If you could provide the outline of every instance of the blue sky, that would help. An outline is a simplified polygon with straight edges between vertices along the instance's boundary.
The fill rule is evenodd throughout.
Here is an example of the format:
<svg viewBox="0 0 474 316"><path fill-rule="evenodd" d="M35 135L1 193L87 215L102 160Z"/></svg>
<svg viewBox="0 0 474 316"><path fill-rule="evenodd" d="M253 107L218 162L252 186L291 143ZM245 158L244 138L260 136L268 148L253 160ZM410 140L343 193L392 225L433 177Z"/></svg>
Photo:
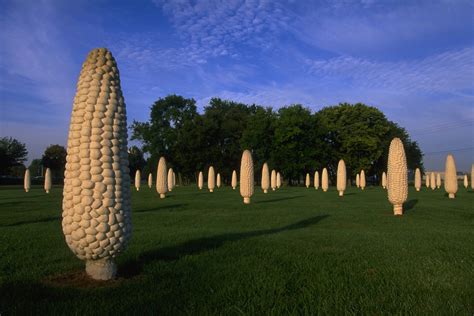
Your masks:
<svg viewBox="0 0 474 316"><path fill-rule="evenodd" d="M0 0L0 136L14 136L27 144L31 159L39 158L48 144L65 144L76 83L82 64L89 50L96 47L108 47L114 55L120 69L129 122L148 119L150 105L158 98L173 93L195 98L201 109L211 97L278 107L295 103L300 103L314 110L341 102L361 102L378 107L392 120L407 128L413 139L419 142L425 154L425 165L428 169L443 170L446 153L453 151L459 169L468 171L474 159L474 1L274 1L270 0L234 1L103 1L67 1L63 0L11 1Z"/></svg>

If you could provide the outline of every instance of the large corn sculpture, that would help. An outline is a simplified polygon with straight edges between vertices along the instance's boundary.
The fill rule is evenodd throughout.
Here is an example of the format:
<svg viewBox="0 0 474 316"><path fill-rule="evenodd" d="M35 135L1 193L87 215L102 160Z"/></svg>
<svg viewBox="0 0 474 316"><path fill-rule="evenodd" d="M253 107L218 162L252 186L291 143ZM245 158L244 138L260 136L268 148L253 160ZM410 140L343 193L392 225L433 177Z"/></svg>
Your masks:
<svg viewBox="0 0 474 316"><path fill-rule="evenodd" d="M314 174L314 187L317 191L319 188L319 173L317 170Z"/></svg>
<svg viewBox="0 0 474 316"><path fill-rule="evenodd" d="M430 177L430 186L432 190L435 190L436 188L436 180L435 173L433 172L431 172Z"/></svg>
<svg viewBox="0 0 474 316"><path fill-rule="evenodd" d="M47 194L48 193L49 193L51 189L52 185L51 172L50 168L47 168L45 174L44 184L44 188Z"/></svg>
<svg viewBox="0 0 474 316"><path fill-rule="evenodd" d="M467 189L468 187L468 176L466 175L464 175L463 183L465 188Z"/></svg>
<svg viewBox="0 0 474 316"><path fill-rule="evenodd" d="M243 198L244 204L250 204L250 199L254 192L254 169L252 156L250 150L245 150L242 155L240 171L240 193Z"/></svg>
<svg viewBox="0 0 474 316"><path fill-rule="evenodd" d="M221 177L220 173L218 173L216 179L216 184L217 188L220 188L221 186Z"/></svg>
<svg viewBox="0 0 474 316"><path fill-rule="evenodd" d="M173 175L174 173L172 168L170 168L168 169L167 178L167 188L169 192L172 192L173 188Z"/></svg>
<svg viewBox="0 0 474 316"><path fill-rule="evenodd" d="M416 168L415 173L415 179L414 183L416 191L420 191L421 187L421 172L419 168Z"/></svg>
<svg viewBox="0 0 474 316"><path fill-rule="evenodd" d="M276 187L279 189L281 187L282 183L282 178L280 172L277 172L276 177Z"/></svg>
<svg viewBox="0 0 474 316"><path fill-rule="evenodd" d="M203 175L202 171L200 171L198 177L198 186L199 190L202 190L204 181L203 176Z"/></svg>
<svg viewBox="0 0 474 316"><path fill-rule="evenodd" d="M166 197L166 194L168 190L167 177L167 168L166 161L164 157L161 157L158 164L157 172L156 189L162 199Z"/></svg>
<svg viewBox="0 0 474 316"><path fill-rule="evenodd" d="M359 173L357 174L356 175L356 187L359 188L360 188L360 177Z"/></svg>
<svg viewBox="0 0 474 316"><path fill-rule="evenodd" d="M360 187L363 191L365 189L366 185L365 171L363 169L360 173Z"/></svg>
<svg viewBox="0 0 474 316"><path fill-rule="evenodd" d="M310 186L310 176L308 172L306 175L305 184L306 188L309 188Z"/></svg>
<svg viewBox="0 0 474 316"><path fill-rule="evenodd" d="M472 164L471 167L471 189L474 190L474 164Z"/></svg>
<svg viewBox="0 0 474 316"><path fill-rule="evenodd" d="M31 180L29 168L25 170L24 179L24 188L25 192L29 192L31 185Z"/></svg>
<svg viewBox="0 0 474 316"><path fill-rule="evenodd" d="M328 173L326 168L324 168L322 172L322 189L325 193L328 189L329 185L328 177Z"/></svg>
<svg viewBox="0 0 474 316"><path fill-rule="evenodd" d="M440 189L442 184L441 175L440 173L437 173L436 184L437 188Z"/></svg>
<svg viewBox="0 0 474 316"><path fill-rule="evenodd" d="M407 200L408 194L408 186L407 165L405 153L402 141L398 138L394 138L390 143L387 167L387 177L388 199L393 206L394 215L403 215L403 203Z"/></svg>
<svg viewBox="0 0 474 316"><path fill-rule="evenodd" d="M447 157L446 161L445 170L445 179L444 187L445 185L445 190L448 194L450 199L454 199L458 189L458 184L456 168L454 157L450 154Z"/></svg>
<svg viewBox="0 0 474 316"><path fill-rule="evenodd" d="M277 181L276 176L276 171L274 170L272 170L271 175L271 187L273 191L275 191L277 186L276 179Z"/></svg>
<svg viewBox="0 0 474 316"><path fill-rule="evenodd" d="M233 190L235 190L237 186L237 175L236 170L233 170L232 177L231 185Z"/></svg>
<svg viewBox="0 0 474 316"><path fill-rule="evenodd" d="M213 166L210 166L208 172L208 188L211 193L214 191L215 185L215 172Z"/></svg>
<svg viewBox="0 0 474 316"><path fill-rule="evenodd" d="M270 186L270 178L268 164L265 162L263 165L262 170L261 187L264 193L267 193Z"/></svg>
<svg viewBox="0 0 474 316"><path fill-rule="evenodd" d="M382 177L382 185L383 189L386 189L387 183L387 177L385 172L383 172Z"/></svg>
<svg viewBox="0 0 474 316"><path fill-rule="evenodd" d="M425 184L426 188L430 188L430 178L429 173L425 173Z"/></svg>
<svg viewBox="0 0 474 316"><path fill-rule="evenodd" d="M125 105L120 86L120 79L115 60L107 49L93 49L83 64L74 101L68 138L63 197L62 227L68 245L78 258L86 261L86 271L92 278L105 280L113 278L116 272L114 257L125 249L131 236L131 198L127 146L127 125Z"/></svg>
<svg viewBox="0 0 474 316"><path fill-rule="evenodd" d="M347 176L346 172L346 168L344 160L341 159L338 164L337 173L337 189L339 193L339 196L343 196L344 192L346 188L346 184L347 180L346 178Z"/></svg>
<svg viewBox="0 0 474 316"><path fill-rule="evenodd" d="M152 173L149 173L148 180L148 187L151 189L153 185L153 177Z"/></svg>
<svg viewBox="0 0 474 316"><path fill-rule="evenodd" d="M135 179L135 186L137 191L141 190L140 189L141 181L141 175L140 170L136 170Z"/></svg>

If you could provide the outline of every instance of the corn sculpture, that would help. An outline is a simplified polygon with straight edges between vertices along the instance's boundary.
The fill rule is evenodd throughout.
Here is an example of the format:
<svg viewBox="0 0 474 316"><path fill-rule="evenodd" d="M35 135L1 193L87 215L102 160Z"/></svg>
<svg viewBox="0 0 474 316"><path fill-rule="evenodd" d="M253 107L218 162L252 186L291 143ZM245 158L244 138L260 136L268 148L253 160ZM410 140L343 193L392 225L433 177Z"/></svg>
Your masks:
<svg viewBox="0 0 474 316"><path fill-rule="evenodd" d="M437 173L436 183L437 189L440 189L442 184L441 175L440 173Z"/></svg>
<svg viewBox="0 0 474 316"><path fill-rule="evenodd" d="M327 192L329 185L328 177L328 173L326 168L324 168L322 172L322 190L325 192Z"/></svg>
<svg viewBox="0 0 474 316"><path fill-rule="evenodd" d="M172 192L173 188L173 175L174 173L172 168L170 168L168 169L167 178L167 188L169 192Z"/></svg>
<svg viewBox="0 0 474 316"><path fill-rule="evenodd" d="M135 179L135 186L137 191L141 190L140 189L141 181L141 175L140 170L136 170Z"/></svg>
<svg viewBox="0 0 474 316"><path fill-rule="evenodd" d="M356 175L356 187L359 188L360 188L360 177L359 173L357 174Z"/></svg>
<svg viewBox="0 0 474 316"><path fill-rule="evenodd" d="M202 190L204 181L203 179L203 175L202 171L200 171L198 177L198 186L199 190Z"/></svg>
<svg viewBox="0 0 474 316"><path fill-rule="evenodd" d="M208 172L208 188L211 193L214 191L215 185L215 172L213 166L210 166Z"/></svg>
<svg viewBox="0 0 474 316"><path fill-rule="evenodd" d="M217 189L218 188L222 187L221 186L221 176L219 172L217 175L216 182Z"/></svg>
<svg viewBox="0 0 474 316"><path fill-rule="evenodd" d="M314 187L317 191L319 188L319 172L317 171L315 171L314 176Z"/></svg>
<svg viewBox="0 0 474 316"><path fill-rule="evenodd" d="M148 187L151 189L153 185L153 177L152 173L149 173L148 178Z"/></svg>
<svg viewBox="0 0 474 316"><path fill-rule="evenodd" d="M86 272L94 279L106 280L114 277L116 273L115 256L125 249L131 236L132 227L131 220L131 198L127 146L127 124L125 104L120 85L119 74L115 60L107 49L99 48L91 51L82 67L73 106L68 137L63 196L62 228L68 245L78 258L86 261Z"/></svg>
<svg viewBox="0 0 474 316"><path fill-rule="evenodd" d="M464 175L463 183L466 190L468 187L468 176L466 175Z"/></svg>
<svg viewBox="0 0 474 316"><path fill-rule="evenodd" d="M51 173L51 172L50 168L47 168L45 173L44 186L44 190L48 193L50 192L52 184Z"/></svg>
<svg viewBox="0 0 474 316"><path fill-rule="evenodd" d="M277 186L276 171L274 170L272 170L271 175L271 187L273 191L275 191Z"/></svg>
<svg viewBox="0 0 474 316"><path fill-rule="evenodd" d="M415 173L415 179L414 184L416 191L420 191L421 187L421 172L419 168L416 168Z"/></svg>
<svg viewBox="0 0 474 316"><path fill-rule="evenodd" d="M277 172L276 177L276 187L279 189L281 187L282 183L282 178L280 172Z"/></svg>
<svg viewBox="0 0 474 316"><path fill-rule="evenodd" d="M240 193L243 198L243 202L246 204L250 204L250 199L254 192L254 169L252 156L250 150L245 150L242 155L240 171Z"/></svg>
<svg viewBox="0 0 474 316"><path fill-rule="evenodd" d="M167 177L167 170L166 159L162 156L159 161L157 170L156 191L160 194L160 198L164 199L168 190Z"/></svg>
<svg viewBox="0 0 474 316"><path fill-rule="evenodd" d="M310 176L308 172L306 175L305 182L306 189L307 188L311 187L310 186Z"/></svg>
<svg viewBox="0 0 474 316"><path fill-rule="evenodd" d="M29 168L25 170L24 179L24 188L25 192L29 192L31 185L31 180Z"/></svg>
<svg viewBox="0 0 474 316"><path fill-rule="evenodd" d="M430 178L429 173L426 173L425 176L425 184L426 188L430 188Z"/></svg>
<svg viewBox="0 0 474 316"><path fill-rule="evenodd" d="M394 138L390 143L387 167L387 177L388 199L393 206L394 215L403 215L403 203L407 200L408 194L408 186L407 165L405 153L402 141L398 138Z"/></svg>
<svg viewBox="0 0 474 316"><path fill-rule="evenodd" d="M237 175L236 170L233 170L231 184L233 190L235 190L237 186Z"/></svg>
<svg viewBox="0 0 474 316"><path fill-rule="evenodd" d="M386 189L387 183L387 177L385 172L383 172L382 175L382 185L383 189Z"/></svg>
<svg viewBox="0 0 474 316"><path fill-rule="evenodd" d="M450 153L447 157L446 161L445 170L445 181L444 185L445 187L445 191L447 192L450 199L454 199L458 189L458 185L456 167L454 158Z"/></svg>
<svg viewBox="0 0 474 316"><path fill-rule="evenodd" d="M263 165L262 170L261 187L264 193L268 193L268 190L270 186L270 178L268 164L265 162Z"/></svg>
<svg viewBox="0 0 474 316"><path fill-rule="evenodd" d="M342 160L339 160L337 171L337 189L339 193L339 196L343 196L344 192L346 188L346 184L347 180L346 178L347 176L346 172L346 168L344 160L340 159Z"/></svg>
<svg viewBox="0 0 474 316"><path fill-rule="evenodd" d="M471 169L471 189L474 190L474 164L472 164Z"/></svg>
<svg viewBox="0 0 474 316"><path fill-rule="evenodd" d="M436 188L436 180L435 173L433 172L431 172L430 177L430 186L432 190L435 190Z"/></svg>
<svg viewBox="0 0 474 316"><path fill-rule="evenodd" d="M360 173L360 187L363 191L365 189L366 185L365 171L363 169Z"/></svg>

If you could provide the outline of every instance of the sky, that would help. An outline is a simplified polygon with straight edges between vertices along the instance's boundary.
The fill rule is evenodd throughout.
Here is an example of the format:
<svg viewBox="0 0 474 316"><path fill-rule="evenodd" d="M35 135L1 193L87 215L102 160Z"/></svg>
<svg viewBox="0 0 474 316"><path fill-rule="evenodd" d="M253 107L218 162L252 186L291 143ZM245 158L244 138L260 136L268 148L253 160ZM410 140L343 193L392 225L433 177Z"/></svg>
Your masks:
<svg viewBox="0 0 474 316"><path fill-rule="evenodd" d="M314 111L343 102L355 103L360 102L377 107L391 120L406 128L425 154L424 163L427 170L443 170L446 154L453 153L459 171L469 171L474 160L474 2L458 0L440 1L370 1L283 1L269 0L189 1L142 0L132 1L0 0L0 136L11 136L25 143L29 151L29 160L40 157L49 144L65 145L75 89L81 66L90 50L97 47L108 47L117 60L129 120L147 121L150 107L154 101L169 94L176 94L195 99L200 110L214 97L278 108L287 105L300 103Z"/></svg>

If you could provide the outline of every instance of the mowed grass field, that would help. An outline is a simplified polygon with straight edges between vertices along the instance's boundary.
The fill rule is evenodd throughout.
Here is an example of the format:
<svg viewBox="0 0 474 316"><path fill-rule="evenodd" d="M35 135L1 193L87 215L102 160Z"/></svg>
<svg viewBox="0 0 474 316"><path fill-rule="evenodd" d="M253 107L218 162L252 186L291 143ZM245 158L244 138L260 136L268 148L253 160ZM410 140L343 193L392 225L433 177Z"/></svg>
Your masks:
<svg viewBox="0 0 474 316"><path fill-rule="evenodd" d="M119 273L117 280L105 282L90 282L84 275L84 263L75 257L64 241L60 223L62 187L55 187L48 196L39 186L26 193L19 187L0 187L0 312L1 316L13 314L147 314L190 315L335 314L402 314L425 315L443 314L472 315L474 311L474 193L461 187L455 200L448 199L443 190L415 192L411 187L404 217L394 217L384 189L369 186L364 192L351 187L341 199L333 187L326 193L300 187L287 187L264 195L258 187L250 205L243 205L239 192L227 187L218 189L213 193L193 187L178 187L164 200L160 200L156 192L145 186L137 193L133 188L133 238L127 250L117 258Z"/></svg>

